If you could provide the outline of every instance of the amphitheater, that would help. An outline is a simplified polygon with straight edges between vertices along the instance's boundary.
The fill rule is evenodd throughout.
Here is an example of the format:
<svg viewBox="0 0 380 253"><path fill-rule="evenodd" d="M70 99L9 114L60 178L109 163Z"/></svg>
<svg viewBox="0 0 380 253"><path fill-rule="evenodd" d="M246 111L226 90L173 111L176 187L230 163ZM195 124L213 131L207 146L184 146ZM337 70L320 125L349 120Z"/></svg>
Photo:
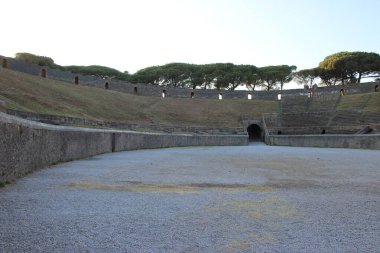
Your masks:
<svg viewBox="0 0 380 253"><path fill-rule="evenodd" d="M7 252L239 252L376 252L380 250L379 198L380 100L379 83L367 83L328 87L305 87L301 89L262 91L195 90L130 83L118 80L79 75L0 56L1 65L0 72L0 184L6 187L0 188L0 252Z"/></svg>

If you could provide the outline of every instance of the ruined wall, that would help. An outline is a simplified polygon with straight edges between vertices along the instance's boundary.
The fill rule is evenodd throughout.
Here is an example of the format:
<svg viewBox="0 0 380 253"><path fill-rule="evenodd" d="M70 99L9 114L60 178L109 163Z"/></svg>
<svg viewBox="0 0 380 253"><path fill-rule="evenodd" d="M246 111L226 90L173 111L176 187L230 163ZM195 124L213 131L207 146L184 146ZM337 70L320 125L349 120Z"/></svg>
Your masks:
<svg viewBox="0 0 380 253"><path fill-rule="evenodd" d="M313 96L319 97L327 92L333 96L339 96L341 87L324 87L311 90L307 89L303 89L285 90L281 91L277 90L267 91L234 91L222 90L222 91L206 89L194 89L166 87L160 87L148 84L134 84L124 81L98 78L93 76L86 76L56 69L51 69L47 67L42 67L36 64L29 63L0 55L0 60L3 67L37 76L41 76L44 69L47 78L69 82L75 84L77 79L78 84L106 89L106 88L136 95L161 97L165 89L166 97L187 98L191 97L192 92L195 98L218 99L221 92L223 99L248 99L248 94L251 94L252 99L277 100L280 93L284 99L288 96L309 96L309 92L312 92ZM344 94L350 94L370 92L374 91L376 83L364 84L360 84L344 85Z"/></svg>
<svg viewBox="0 0 380 253"><path fill-rule="evenodd" d="M12 181L26 174L38 169L51 165L59 163L87 157L109 152L138 149L192 146L244 145L248 145L248 137L245 135L203 135L181 134L167 134L149 133L114 130L102 130L49 125L26 120L5 114L0 112L0 184L8 181Z"/></svg>

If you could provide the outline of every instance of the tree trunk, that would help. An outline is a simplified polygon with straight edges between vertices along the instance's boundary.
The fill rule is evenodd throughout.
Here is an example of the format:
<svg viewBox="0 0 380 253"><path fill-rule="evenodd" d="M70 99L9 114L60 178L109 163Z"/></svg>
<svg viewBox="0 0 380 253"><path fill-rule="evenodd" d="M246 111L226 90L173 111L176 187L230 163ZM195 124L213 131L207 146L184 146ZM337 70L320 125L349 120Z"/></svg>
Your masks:
<svg viewBox="0 0 380 253"><path fill-rule="evenodd" d="M360 83L361 82L362 72L359 72L358 83Z"/></svg>

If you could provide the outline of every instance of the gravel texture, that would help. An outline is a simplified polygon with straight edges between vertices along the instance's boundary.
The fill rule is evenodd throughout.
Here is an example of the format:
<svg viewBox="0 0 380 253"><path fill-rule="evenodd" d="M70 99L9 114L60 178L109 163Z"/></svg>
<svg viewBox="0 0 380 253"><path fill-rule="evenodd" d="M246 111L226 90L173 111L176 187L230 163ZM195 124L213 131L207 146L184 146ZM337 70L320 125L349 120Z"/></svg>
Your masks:
<svg viewBox="0 0 380 253"><path fill-rule="evenodd" d="M256 144L244 147L208 147L129 151L102 155L83 160L61 164L33 173L13 184L0 189L0 252L380 252L380 152L371 150L329 149L311 148L277 147Z"/></svg>

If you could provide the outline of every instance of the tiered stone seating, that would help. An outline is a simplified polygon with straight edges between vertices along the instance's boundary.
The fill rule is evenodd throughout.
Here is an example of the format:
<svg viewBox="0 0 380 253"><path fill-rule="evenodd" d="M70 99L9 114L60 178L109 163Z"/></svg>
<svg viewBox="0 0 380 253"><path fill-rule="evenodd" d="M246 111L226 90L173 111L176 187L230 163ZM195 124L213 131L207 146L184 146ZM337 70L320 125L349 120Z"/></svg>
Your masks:
<svg viewBox="0 0 380 253"><path fill-rule="evenodd" d="M365 111L361 113L363 114L362 115L361 120L368 124L380 124L380 112L371 112Z"/></svg>
<svg viewBox="0 0 380 253"><path fill-rule="evenodd" d="M354 111L348 110L350 111L336 111L332 117L329 124L331 126L354 125L362 125L360 124L364 122L360 122L361 112L359 111Z"/></svg>
<svg viewBox="0 0 380 253"><path fill-rule="evenodd" d="M356 134L361 133L366 126L372 128L371 133L379 132L380 128L380 111L377 111L376 106L368 107L368 102L374 100L373 93L358 94L353 96L341 97L335 92L329 93L316 93L310 98L306 96L287 96L281 101L282 113L276 115L264 116L269 134L283 134L287 135L302 134Z"/></svg>
<svg viewBox="0 0 380 253"><path fill-rule="evenodd" d="M342 110L340 111L336 111L331 120L329 125L332 126L353 125L363 125L376 124L380 123L380 112L368 112L364 111L364 112L359 111L347 110Z"/></svg>
<svg viewBox="0 0 380 253"><path fill-rule="evenodd" d="M334 110L339 99L340 98L338 94L334 93L332 93L318 94L318 93L313 95L310 99L310 103L308 109L309 113L310 112L331 111Z"/></svg>
<svg viewBox="0 0 380 253"><path fill-rule="evenodd" d="M298 127L317 126L326 126L331 116L331 112L301 112L299 113L283 113L281 116L281 126L284 127Z"/></svg>
<svg viewBox="0 0 380 253"><path fill-rule="evenodd" d="M289 113L304 112L306 111L310 100L308 96L296 95L298 96L287 96L282 98L281 101L281 107L282 113Z"/></svg>

